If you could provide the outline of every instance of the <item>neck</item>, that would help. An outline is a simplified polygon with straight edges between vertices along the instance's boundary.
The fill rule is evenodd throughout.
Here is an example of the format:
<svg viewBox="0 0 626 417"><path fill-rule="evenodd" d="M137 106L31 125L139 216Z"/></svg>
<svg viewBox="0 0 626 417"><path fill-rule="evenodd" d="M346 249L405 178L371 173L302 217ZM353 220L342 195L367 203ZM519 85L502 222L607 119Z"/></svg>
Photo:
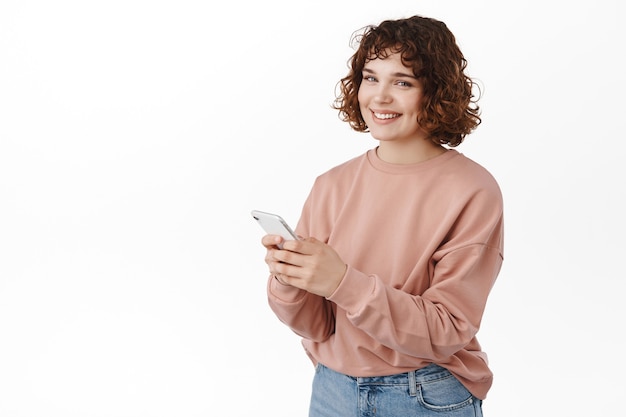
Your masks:
<svg viewBox="0 0 626 417"><path fill-rule="evenodd" d="M380 141L377 150L377 154L380 159L386 162L396 164L412 164L426 161L444 153L447 149L442 146L435 143L428 139L420 140L403 143Z"/></svg>

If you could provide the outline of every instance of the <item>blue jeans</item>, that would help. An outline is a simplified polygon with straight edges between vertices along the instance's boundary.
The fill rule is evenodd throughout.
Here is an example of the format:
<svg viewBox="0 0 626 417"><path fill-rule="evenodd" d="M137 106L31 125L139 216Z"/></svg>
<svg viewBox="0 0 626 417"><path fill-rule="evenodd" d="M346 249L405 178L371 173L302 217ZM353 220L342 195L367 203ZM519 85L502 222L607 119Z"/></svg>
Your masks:
<svg viewBox="0 0 626 417"><path fill-rule="evenodd" d="M314 376L309 414L309 417L400 417L423 416L454 417L482 417L482 401L476 398L447 370L434 364L412 372L388 376L374 377L352 377L334 371L318 363Z"/></svg>

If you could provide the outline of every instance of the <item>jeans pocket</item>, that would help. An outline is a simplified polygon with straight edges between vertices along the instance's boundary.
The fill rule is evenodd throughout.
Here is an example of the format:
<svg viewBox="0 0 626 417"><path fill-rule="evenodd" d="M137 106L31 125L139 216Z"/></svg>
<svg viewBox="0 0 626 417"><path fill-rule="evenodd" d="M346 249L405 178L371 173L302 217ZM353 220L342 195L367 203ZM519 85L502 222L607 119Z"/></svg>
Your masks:
<svg viewBox="0 0 626 417"><path fill-rule="evenodd" d="M418 394L423 406L434 411L450 411L473 405L476 400L470 392L451 374L440 379L421 383L419 386Z"/></svg>

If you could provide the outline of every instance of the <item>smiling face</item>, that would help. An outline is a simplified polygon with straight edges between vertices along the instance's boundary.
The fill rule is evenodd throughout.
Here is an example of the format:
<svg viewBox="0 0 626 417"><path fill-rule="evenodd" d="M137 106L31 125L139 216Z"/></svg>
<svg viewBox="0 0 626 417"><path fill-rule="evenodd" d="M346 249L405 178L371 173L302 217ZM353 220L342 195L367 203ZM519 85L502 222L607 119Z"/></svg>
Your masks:
<svg viewBox="0 0 626 417"><path fill-rule="evenodd" d="M404 65L399 54L394 53L383 59L377 58L366 62L363 71L363 78L358 91L358 99L362 116L367 125L372 136L382 142L406 143L424 139L428 136L420 127L417 120L421 107L421 101L423 93L422 84L413 74L412 70Z"/></svg>

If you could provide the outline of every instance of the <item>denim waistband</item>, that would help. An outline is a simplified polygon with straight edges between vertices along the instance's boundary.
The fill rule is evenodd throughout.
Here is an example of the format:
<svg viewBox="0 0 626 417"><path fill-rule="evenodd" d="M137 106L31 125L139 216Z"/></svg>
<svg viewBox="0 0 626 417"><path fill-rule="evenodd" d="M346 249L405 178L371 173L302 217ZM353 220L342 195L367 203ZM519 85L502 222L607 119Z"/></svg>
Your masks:
<svg viewBox="0 0 626 417"><path fill-rule="evenodd" d="M363 377L355 377L357 384L361 386L376 385L382 386L387 385L408 385L411 395L415 395L417 389L417 385L446 378L451 376L451 373L446 369L436 364L431 364L423 368L413 371L397 374L385 376Z"/></svg>
<svg viewBox="0 0 626 417"><path fill-rule="evenodd" d="M451 375L448 370L436 364L431 364L423 368L413 371L397 374L385 376L361 377L355 377L356 382L360 385L405 385L410 382L423 383L448 377Z"/></svg>

